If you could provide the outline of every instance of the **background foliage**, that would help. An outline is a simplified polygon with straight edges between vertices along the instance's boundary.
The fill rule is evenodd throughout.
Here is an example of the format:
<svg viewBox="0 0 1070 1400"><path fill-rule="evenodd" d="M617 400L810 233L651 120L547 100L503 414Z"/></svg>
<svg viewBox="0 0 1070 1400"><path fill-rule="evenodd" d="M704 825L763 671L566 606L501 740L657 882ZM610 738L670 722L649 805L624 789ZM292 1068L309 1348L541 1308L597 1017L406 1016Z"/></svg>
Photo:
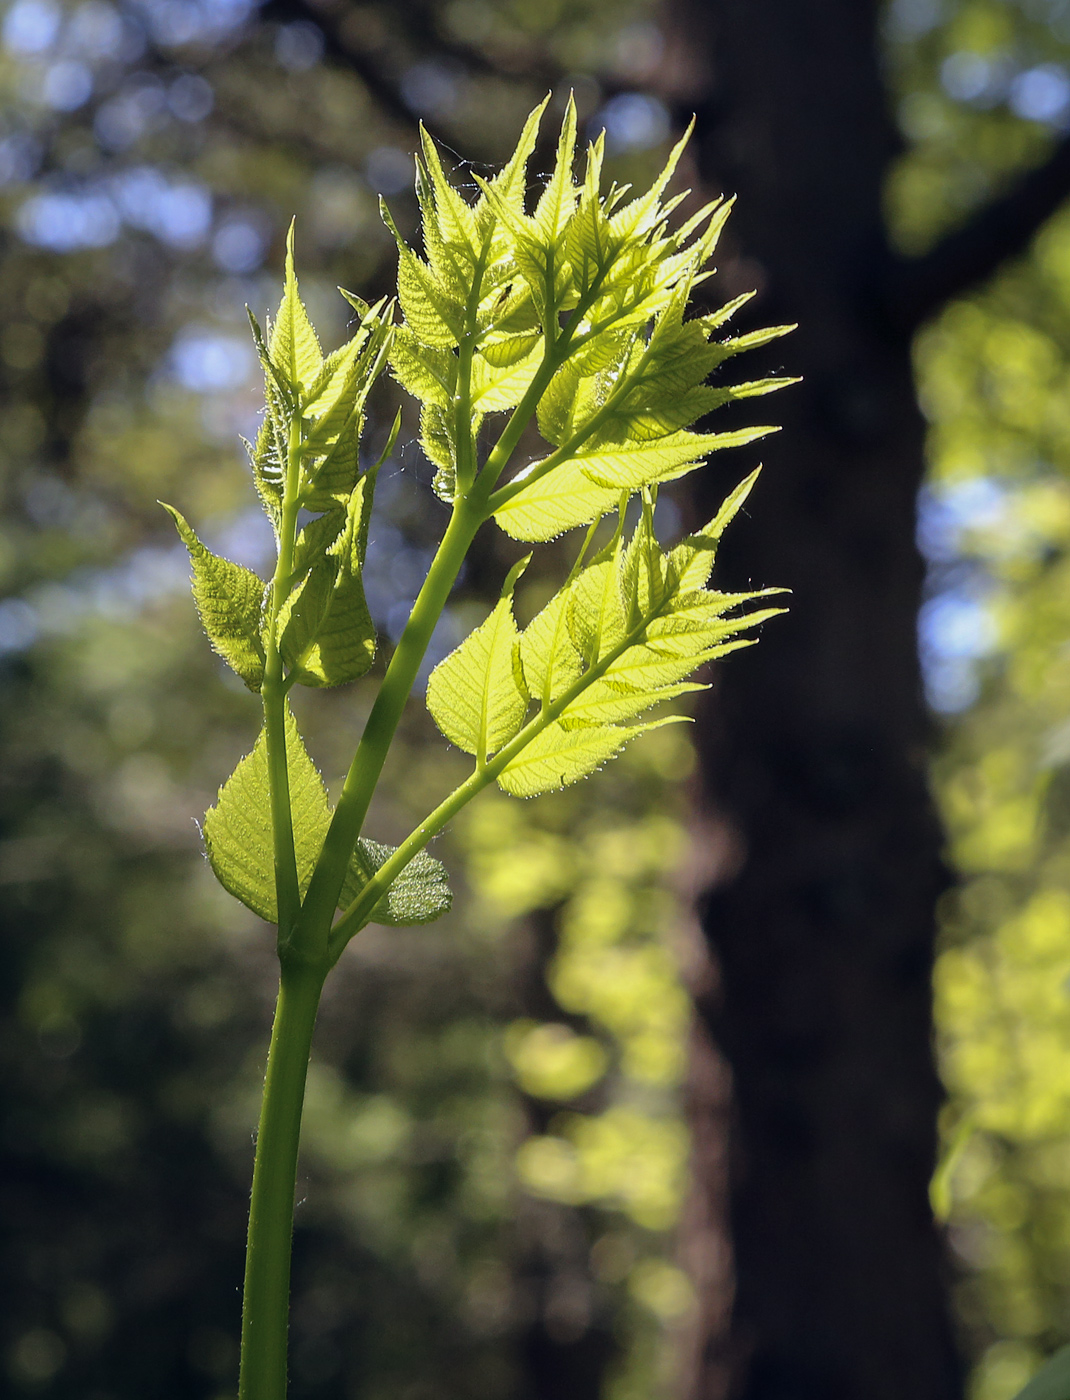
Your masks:
<svg viewBox="0 0 1070 1400"><path fill-rule="evenodd" d="M213 886L194 824L255 730L255 702L205 652L186 593L187 562L155 500L170 498L231 556L263 568L267 543L236 443L256 427L256 368L242 309L273 303L285 224L297 212L305 295L335 344L348 314L336 281L371 297L389 285L394 251L374 207L383 192L407 236L415 224L410 158L418 115L483 168L503 156L544 87L575 88L584 121L607 129L616 178L640 177L665 156L668 113L652 94L661 50L655 14L610 3L249 4L244 0L13 0L1 20L0 447L4 511L0 528L0 919L3 1178L11 1222L3 1238L1 1362L10 1394L47 1397L224 1396L233 1386L243 1220L273 970L263 927ZM529 806L487 794L439 850L468 881L448 928L364 931L326 1005L311 1089L297 1259L296 1354L300 1396L591 1394L644 1397L670 1391L692 1301L673 1238L686 1190L687 1139L681 1108L688 1020L679 889L686 853L687 739L675 728L648 736L596 782ZM962 886L947 897L937 991L947 1085L946 1158L933 1189L957 1255L959 1309L978 1400L1004 1400L1069 1330L1070 946L1070 671L1070 222L1057 215L1026 259L927 328L917 344L919 390L931 424L932 479L921 503L920 539L932 572L919 635L942 742L935 771ZM1070 121L1070 8L1061 0L894 0L887 13L887 71L907 149L888 191L888 217L904 249L919 250L1045 150ZM443 522L409 426L379 485L382 514L369 549L369 598L381 629L396 637ZM453 759L414 713L375 829L386 839L449 780ZM305 695L301 720L329 783L344 770L369 696ZM472 561L438 654L483 613L515 551L498 539ZM525 576L518 601L525 618L548 596L551 579ZM396 405L384 391L371 437L382 440Z"/></svg>

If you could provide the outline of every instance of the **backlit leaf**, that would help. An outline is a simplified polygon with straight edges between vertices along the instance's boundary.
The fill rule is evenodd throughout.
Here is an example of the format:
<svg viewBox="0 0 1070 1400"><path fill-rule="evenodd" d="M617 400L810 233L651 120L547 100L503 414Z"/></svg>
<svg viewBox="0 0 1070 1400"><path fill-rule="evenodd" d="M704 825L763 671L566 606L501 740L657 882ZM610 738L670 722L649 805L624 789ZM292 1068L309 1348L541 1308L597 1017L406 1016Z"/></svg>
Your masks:
<svg viewBox="0 0 1070 1400"><path fill-rule="evenodd" d="M263 677L264 653L261 636L265 583L249 569L213 554L200 540L181 514L165 504L189 553L192 569L192 591L200 618L213 647L252 690L259 690Z"/></svg>
<svg viewBox="0 0 1070 1400"><path fill-rule="evenodd" d="M581 657L570 636L568 625L569 590L565 588L558 592L524 630L521 636L520 651L526 686L533 699L540 704L546 704L558 698L579 679L582 669Z"/></svg>
<svg viewBox="0 0 1070 1400"><path fill-rule="evenodd" d="M512 610L514 584L528 561L524 560L510 572L500 599L488 618L430 673L427 690L427 706L445 737L481 762L505 745L521 728L529 701L519 657L519 636Z"/></svg>
<svg viewBox="0 0 1070 1400"><path fill-rule="evenodd" d="M276 887L266 740L263 730L251 754L241 760L234 772L220 790L216 804L204 815L203 836L210 864L221 884L250 909L268 922L277 922ZM286 712L287 762L299 889L304 896L331 819L324 785L306 750L288 706Z"/></svg>
<svg viewBox="0 0 1070 1400"><path fill-rule="evenodd" d="M326 543L341 512L318 518L304 528L295 557L302 569L308 560L308 571L279 611L280 651L299 683L315 687L329 687L349 682L365 674L375 658L376 636L361 578L376 475L373 470L360 478L331 542Z"/></svg>
<svg viewBox="0 0 1070 1400"><path fill-rule="evenodd" d="M575 463L567 461L525 485L527 477L533 475L542 463L535 463L517 475L511 485L520 485L520 490L494 512L495 521L511 538L528 542L548 541L575 527L588 524L615 509L620 499L620 490L596 486Z"/></svg>
<svg viewBox="0 0 1070 1400"><path fill-rule="evenodd" d="M551 724L533 739L507 766L497 779L503 791L519 797L531 797L566 786L588 776L618 752L631 739L648 730L678 721L683 717L669 716L661 719L631 726L605 725L569 727L560 721Z"/></svg>
<svg viewBox="0 0 1070 1400"><path fill-rule="evenodd" d="M268 339L268 351L272 363L290 385L306 389L317 381L322 367L323 359L318 339L299 294L294 265L294 227L292 222L287 237L286 266L284 294Z"/></svg>

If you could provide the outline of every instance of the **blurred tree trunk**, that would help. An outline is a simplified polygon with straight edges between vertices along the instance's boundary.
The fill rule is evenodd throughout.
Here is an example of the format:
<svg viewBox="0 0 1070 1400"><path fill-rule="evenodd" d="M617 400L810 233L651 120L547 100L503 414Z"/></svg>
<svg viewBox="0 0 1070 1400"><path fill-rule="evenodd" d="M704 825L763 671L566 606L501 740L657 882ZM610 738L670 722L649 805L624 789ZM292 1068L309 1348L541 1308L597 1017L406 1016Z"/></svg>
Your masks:
<svg viewBox="0 0 1070 1400"><path fill-rule="evenodd" d="M665 84L680 115L697 110L696 156L705 189L739 194L718 291L760 288L749 324L799 322L798 332L771 347L766 363L805 377L764 409L785 431L762 447L766 466L749 517L732 527L719 566L722 586L781 584L791 587L790 615L766 625L760 645L723 668L713 704L699 723L706 794L732 832L731 849L703 903L703 923L720 971L719 995L699 999L700 1014L728 1059L735 1087L730 1218L737 1285L732 1335L707 1327L693 1391L695 1400L718 1400L732 1371L731 1393L761 1400L954 1400L962 1386L946 1295L941 1243L927 1204L940 1090L932 1059L930 990L935 900L946 884L939 827L926 784L926 725L914 632L923 570L914 542L914 503L923 472L923 427L912 385L909 321L885 303L894 263L886 248L881 202L883 180L898 147L878 66L876 0L679 0L670 15ZM697 508L706 518L744 464L715 457L698 488Z"/></svg>

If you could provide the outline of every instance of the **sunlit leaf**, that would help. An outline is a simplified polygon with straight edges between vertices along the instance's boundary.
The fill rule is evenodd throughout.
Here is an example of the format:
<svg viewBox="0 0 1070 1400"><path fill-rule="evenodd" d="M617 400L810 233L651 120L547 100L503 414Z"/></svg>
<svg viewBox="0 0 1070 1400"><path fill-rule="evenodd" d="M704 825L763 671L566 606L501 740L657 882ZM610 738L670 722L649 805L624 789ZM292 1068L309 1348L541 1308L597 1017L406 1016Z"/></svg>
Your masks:
<svg viewBox="0 0 1070 1400"><path fill-rule="evenodd" d="M318 339L299 294L294 265L294 227L292 222L287 237L285 282L283 298L268 338L268 352L272 363L283 376L289 385L306 389L316 382L320 374L323 358Z"/></svg>
<svg viewBox="0 0 1070 1400"><path fill-rule="evenodd" d="M507 766L497 780L503 790L517 797L531 797L569 785L592 774L633 738L648 730L678 721L683 717L669 716L661 719L631 726L604 725L569 727L560 721L551 724L539 734Z"/></svg>
<svg viewBox="0 0 1070 1400"><path fill-rule="evenodd" d="M365 674L374 660L377 638L364 593L362 574L374 489L375 471L363 475L352 494L345 512L335 511L312 522L303 529L295 556L296 572L308 569L284 604L279 616L279 648L299 683L315 687L334 686L354 680Z"/></svg>
<svg viewBox="0 0 1070 1400"><path fill-rule="evenodd" d="M503 747L520 729L529 701L519 657L519 637L512 609L512 596L515 583L526 564L524 560L509 573L502 595L489 617L431 672L427 689L427 706L443 734L464 751L476 755L480 762Z"/></svg>
<svg viewBox="0 0 1070 1400"><path fill-rule="evenodd" d="M267 922L277 922L276 888L266 736L263 730L252 752L241 761L219 792L216 804L204 815L203 834L208 858L221 885ZM323 781L308 755L293 717L287 706L286 729L287 762L299 890L304 895L331 819Z"/></svg>
<svg viewBox="0 0 1070 1400"><path fill-rule="evenodd" d="M247 568L215 555L204 546L182 515L172 507L164 504L189 552L192 569L192 592L202 623L214 649L221 655L252 691L259 690L263 678L264 652L261 635L265 587L264 581Z"/></svg>

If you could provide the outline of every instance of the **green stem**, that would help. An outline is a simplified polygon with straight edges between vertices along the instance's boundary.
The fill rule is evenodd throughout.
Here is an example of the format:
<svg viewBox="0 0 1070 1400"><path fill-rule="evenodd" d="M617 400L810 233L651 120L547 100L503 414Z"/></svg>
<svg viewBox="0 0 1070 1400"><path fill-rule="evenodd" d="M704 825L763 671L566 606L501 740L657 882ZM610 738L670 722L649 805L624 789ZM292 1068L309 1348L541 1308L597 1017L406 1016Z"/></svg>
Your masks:
<svg viewBox="0 0 1070 1400"><path fill-rule="evenodd" d="M434 630L465 557L484 516L464 498L458 498L447 529L386 672L347 777L304 902L298 930L302 947L315 956L324 956L331 922L350 858L363 825L392 740Z"/></svg>
<svg viewBox="0 0 1070 1400"><path fill-rule="evenodd" d="M286 740L286 688L277 635L277 618L291 586L299 504L298 493L301 453L300 415L295 411L290 430L277 562L272 584L262 689L273 835L279 937L280 945L288 939L300 910L300 899L290 798Z"/></svg>
<svg viewBox="0 0 1070 1400"><path fill-rule="evenodd" d="M618 644L587 669L579 679L551 704L543 708L486 764L476 770L420 824L379 869L331 930L329 948L331 965L337 960L349 939L363 924L371 910L406 866L460 810L501 773L513 759L550 724L554 722L587 688L602 677L625 652L640 641L651 621L659 615L663 602L641 618Z"/></svg>
<svg viewBox="0 0 1070 1400"><path fill-rule="evenodd" d="M311 1044L324 973L300 964L283 964L271 1041L257 1138L250 1210L243 1307L239 1400L286 1400L290 1269L296 1172L303 1099Z"/></svg>

